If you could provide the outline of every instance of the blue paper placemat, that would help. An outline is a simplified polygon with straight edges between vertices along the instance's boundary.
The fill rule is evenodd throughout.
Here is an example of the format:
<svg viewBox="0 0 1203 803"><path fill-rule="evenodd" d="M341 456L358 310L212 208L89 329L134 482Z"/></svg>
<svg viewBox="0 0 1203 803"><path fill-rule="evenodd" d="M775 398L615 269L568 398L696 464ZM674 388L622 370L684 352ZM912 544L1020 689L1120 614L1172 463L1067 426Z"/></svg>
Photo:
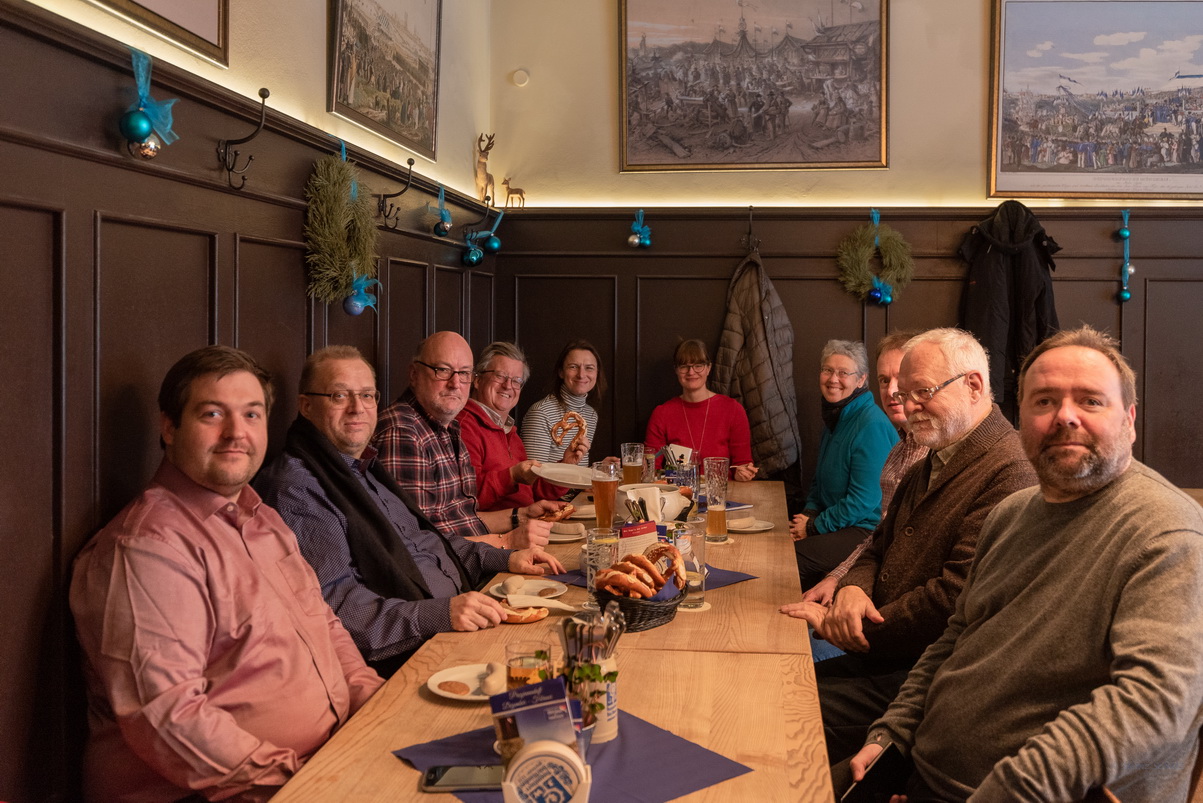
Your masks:
<svg viewBox="0 0 1203 803"><path fill-rule="evenodd" d="M639 803L663 803L749 772L750 768L625 712L619 711L619 738L605 744L591 746L588 755L593 775L592 799L609 803L632 801ZM490 726L393 752L423 773L432 766L448 764L496 764L501 762L491 748L496 734ZM498 792L458 792L455 796L466 803L502 803L502 794Z"/></svg>

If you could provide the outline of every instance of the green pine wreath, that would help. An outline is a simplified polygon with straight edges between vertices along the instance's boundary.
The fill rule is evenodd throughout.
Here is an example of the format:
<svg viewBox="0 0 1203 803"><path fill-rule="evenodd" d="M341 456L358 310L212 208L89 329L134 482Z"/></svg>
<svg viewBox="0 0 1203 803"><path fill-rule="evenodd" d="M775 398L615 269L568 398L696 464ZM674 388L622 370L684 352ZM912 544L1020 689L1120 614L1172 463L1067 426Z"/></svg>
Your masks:
<svg viewBox="0 0 1203 803"><path fill-rule="evenodd" d="M309 296L327 303L342 301L353 293L353 282L357 276L376 277L377 271L375 248L378 231L374 221L374 210L369 192L363 184L357 182L357 172L351 163L332 154L318 160L304 191L308 204L304 235L307 247L306 261L309 271Z"/></svg>
<svg viewBox="0 0 1203 803"><path fill-rule="evenodd" d="M840 280L847 292L863 300L873 288L875 275L870 264L875 255L879 250L882 266L879 278L891 287L895 298L900 290L909 284L914 274L914 265L910 246L899 233L884 223L878 224L867 223L858 228L841 242L837 250L837 263L840 273Z"/></svg>

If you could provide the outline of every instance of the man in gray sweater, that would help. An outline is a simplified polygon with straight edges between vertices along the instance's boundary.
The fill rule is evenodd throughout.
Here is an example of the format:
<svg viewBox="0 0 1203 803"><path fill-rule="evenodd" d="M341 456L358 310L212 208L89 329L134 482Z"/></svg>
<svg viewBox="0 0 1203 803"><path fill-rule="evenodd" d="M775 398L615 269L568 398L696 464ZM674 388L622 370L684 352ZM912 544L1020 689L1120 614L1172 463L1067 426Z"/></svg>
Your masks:
<svg viewBox="0 0 1203 803"><path fill-rule="evenodd" d="M984 525L970 575L943 636L928 648L850 766L855 779L890 741L913 760L914 770L903 791L914 801L1080 801L1090 789L1106 785L1123 801L1185 801L1197 752L1203 697L1203 509L1157 473L1133 459L1136 378L1112 338L1085 327L1052 336L1027 356L1019 376L1020 435L1040 486L1016 493L997 506Z"/></svg>

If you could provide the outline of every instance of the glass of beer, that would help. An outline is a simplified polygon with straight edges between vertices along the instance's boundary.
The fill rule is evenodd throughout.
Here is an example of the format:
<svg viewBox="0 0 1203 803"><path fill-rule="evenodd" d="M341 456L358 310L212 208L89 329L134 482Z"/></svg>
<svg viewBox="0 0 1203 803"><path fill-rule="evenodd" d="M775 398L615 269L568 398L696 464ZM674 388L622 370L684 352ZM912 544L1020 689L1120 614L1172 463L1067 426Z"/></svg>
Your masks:
<svg viewBox="0 0 1203 803"><path fill-rule="evenodd" d="M511 690L527 685L540 682L551 677L550 651L547 642L531 640L524 640L507 643L505 648L507 679L507 688Z"/></svg>
<svg viewBox="0 0 1203 803"><path fill-rule="evenodd" d="M622 470L622 483L626 485L639 483L643 481L643 468L644 462L643 457L644 445L640 443L623 443L620 447Z"/></svg>
<svg viewBox="0 0 1203 803"><path fill-rule="evenodd" d="M601 461L593 464L592 475L592 486L594 499L596 519L596 528L607 528L613 525L616 502L616 495L620 477L620 467L618 463Z"/></svg>
<svg viewBox="0 0 1203 803"><path fill-rule="evenodd" d="M710 457L704 459L704 466L706 486L707 518L706 537L708 541L721 543L727 540L727 529L726 510L729 466L730 462L728 458Z"/></svg>
<svg viewBox="0 0 1203 803"><path fill-rule="evenodd" d="M586 536L585 569L587 587L590 597L581 607L588 610L600 610L596 598L595 575L599 570L608 568L617 561L619 541L619 531L612 527L588 529Z"/></svg>

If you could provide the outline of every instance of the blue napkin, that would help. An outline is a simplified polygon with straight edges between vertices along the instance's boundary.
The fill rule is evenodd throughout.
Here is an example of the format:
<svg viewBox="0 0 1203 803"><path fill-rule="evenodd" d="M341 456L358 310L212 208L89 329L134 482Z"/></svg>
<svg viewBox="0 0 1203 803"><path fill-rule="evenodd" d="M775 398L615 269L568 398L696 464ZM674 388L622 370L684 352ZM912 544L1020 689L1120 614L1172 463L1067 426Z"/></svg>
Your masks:
<svg viewBox="0 0 1203 803"><path fill-rule="evenodd" d="M749 767L738 763L625 712L619 711L619 737L605 744L591 745L588 754L593 776L591 799L599 801L637 801L641 803L659 803L669 801L751 771ZM491 748L496 733L489 727L394 751L394 755L424 772L432 766L450 764L496 764L501 762ZM459 792L454 795L466 803L502 803L502 793L497 792Z"/></svg>

